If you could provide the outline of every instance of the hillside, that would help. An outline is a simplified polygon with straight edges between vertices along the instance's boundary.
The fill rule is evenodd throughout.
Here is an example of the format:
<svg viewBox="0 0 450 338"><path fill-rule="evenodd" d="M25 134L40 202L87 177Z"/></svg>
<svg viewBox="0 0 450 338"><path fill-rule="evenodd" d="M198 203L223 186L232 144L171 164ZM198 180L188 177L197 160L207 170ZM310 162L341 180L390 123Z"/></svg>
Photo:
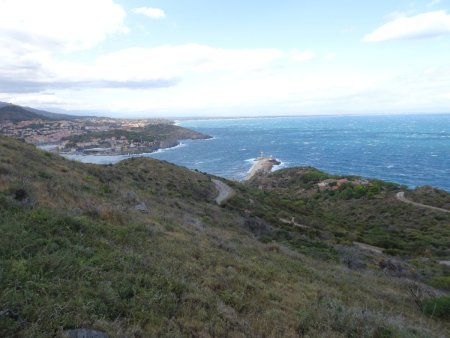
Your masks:
<svg viewBox="0 0 450 338"><path fill-rule="evenodd" d="M415 201L428 203L437 207L448 205L450 194L440 190L420 188L412 191L406 187L378 180L363 180L358 177L332 176L312 168L291 168L277 171L269 175L256 176L248 185L249 189L240 196L250 195L255 201L254 206L248 207L256 214L261 215L275 223L280 223L280 219L290 220L294 218L296 223L301 224L305 227L296 227L298 231L324 238L333 243L344 243L361 242L383 248L386 253L408 257L432 257L450 260L450 213L440 213L406 204L396 199L396 193L403 191ZM283 226L289 227L289 223Z"/></svg>
<svg viewBox="0 0 450 338"><path fill-rule="evenodd" d="M48 119L48 118L41 115L39 115L28 110L22 107L13 105L8 105L0 108L0 121L4 121L8 120L14 122L14 123L27 120L40 119Z"/></svg>
<svg viewBox="0 0 450 338"><path fill-rule="evenodd" d="M29 107L24 107L25 109L30 111L34 113L49 119L60 120L70 120L83 119L92 118L95 116L82 116L74 115L59 113L50 112L42 110Z"/></svg>
<svg viewBox="0 0 450 338"><path fill-rule="evenodd" d="M435 297L442 297L445 291L425 286L417 276L393 276L378 267L379 256L373 258L368 268L355 269L340 261L351 252L361 253L349 245L343 252L330 241L319 245L321 234L309 234L296 244L286 239L298 233L296 229L282 229L280 222L275 222L279 206L286 202L273 202L291 189L276 177L272 192L267 178L257 178L248 184L228 182L238 194L221 208L214 201L217 194L211 176L152 159L134 158L115 165L101 166L73 162L13 139L0 137L0 278L0 337L36 337L63 336L67 330L80 328L97 329L112 337L443 337L450 335L450 325L440 304L429 311Z"/></svg>
<svg viewBox="0 0 450 338"><path fill-rule="evenodd" d="M3 102L0 102L0 120L10 120L14 122L17 122L35 119L39 119L48 120L46 119L55 120L70 120L83 118L87 118L87 116L83 116L83 117L72 115L57 113L50 112L29 107L24 107Z"/></svg>

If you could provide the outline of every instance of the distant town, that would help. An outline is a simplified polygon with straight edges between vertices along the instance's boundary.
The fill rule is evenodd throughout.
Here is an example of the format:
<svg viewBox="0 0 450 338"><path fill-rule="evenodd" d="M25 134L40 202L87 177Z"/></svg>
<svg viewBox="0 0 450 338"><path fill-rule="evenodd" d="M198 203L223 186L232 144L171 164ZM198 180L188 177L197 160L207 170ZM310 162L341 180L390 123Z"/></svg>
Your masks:
<svg viewBox="0 0 450 338"><path fill-rule="evenodd" d="M115 119L103 117L75 117L65 118L65 115L41 112L14 105L8 105L0 108L0 134L24 140L25 142L40 146L46 146L49 150L60 153L77 154L91 154L108 155L131 154L153 152L159 149L176 146L181 139L205 139L210 137L175 125L173 121L159 118L134 120L130 119Z"/></svg>

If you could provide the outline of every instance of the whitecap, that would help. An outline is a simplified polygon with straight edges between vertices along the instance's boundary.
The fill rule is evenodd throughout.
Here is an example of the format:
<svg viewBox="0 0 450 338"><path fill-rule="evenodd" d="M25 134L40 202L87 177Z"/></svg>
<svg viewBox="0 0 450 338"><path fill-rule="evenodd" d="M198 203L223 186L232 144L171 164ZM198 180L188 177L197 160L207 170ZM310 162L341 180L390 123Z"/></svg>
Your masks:
<svg viewBox="0 0 450 338"><path fill-rule="evenodd" d="M188 145L185 143L180 142L178 145L171 147L160 149L157 150L157 151L150 153L138 154L142 156L143 155L147 156L149 155L158 154L172 150L180 148L185 147Z"/></svg>
<svg viewBox="0 0 450 338"><path fill-rule="evenodd" d="M277 165L275 165L273 166L272 171L274 171L282 169L288 167L288 162L284 162L280 160L277 160L281 163Z"/></svg>

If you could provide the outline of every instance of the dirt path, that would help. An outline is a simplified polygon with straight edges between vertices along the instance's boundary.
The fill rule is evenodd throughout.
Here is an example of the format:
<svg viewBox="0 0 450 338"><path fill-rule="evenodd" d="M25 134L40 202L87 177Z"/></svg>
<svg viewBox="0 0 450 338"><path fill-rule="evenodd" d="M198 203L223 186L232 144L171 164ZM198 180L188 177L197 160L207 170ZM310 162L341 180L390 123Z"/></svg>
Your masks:
<svg viewBox="0 0 450 338"><path fill-rule="evenodd" d="M438 211L441 212L450 213L450 210L445 209L431 206L419 203L414 202L406 198L404 192L399 192L395 195L398 200L403 202L409 204L422 208L426 208L432 210Z"/></svg>
<svg viewBox="0 0 450 338"><path fill-rule="evenodd" d="M212 179L212 181L215 185L219 193L215 200L218 205L221 205L231 198L236 194L234 190L229 186L220 180Z"/></svg>
<svg viewBox="0 0 450 338"><path fill-rule="evenodd" d="M380 247L374 246L359 242L354 242L352 243L361 249L372 252L373 253L382 255L384 249Z"/></svg>
<svg viewBox="0 0 450 338"><path fill-rule="evenodd" d="M303 229L309 228L309 227L302 224L297 223L296 224L295 219L293 216L291 220L281 218L279 219L281 223L287 224L294 225L300 228L305 228Z"/></svg>

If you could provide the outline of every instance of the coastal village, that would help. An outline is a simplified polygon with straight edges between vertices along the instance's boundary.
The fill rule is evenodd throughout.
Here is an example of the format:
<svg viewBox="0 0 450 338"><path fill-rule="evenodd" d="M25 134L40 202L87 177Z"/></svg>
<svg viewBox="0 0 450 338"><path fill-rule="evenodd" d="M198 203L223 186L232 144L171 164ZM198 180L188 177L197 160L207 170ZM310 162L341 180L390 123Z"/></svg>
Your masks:
<svg viewBox="0 0 450 338"><path fill-rule="evenodd" d="M103 155L132 154L150 152L158 150L161 145L159 141L135 140L122 135L123 136L96 137L80 142L73 142L70 137L65 137L58 147L59 152L74 153L92 154Z"/></svg>
<svg viewBox="0 0 450 338"><path fill-rule="evenodd" d="M35 119L19 121L5 120L0 120L0 134L11 137L22 139L26 142L39 146L50 146L49 150L61 153L109 154L126 153L132 153L157 150L161 146L160 142L153 140L145 140L141 138L130 139L125 133L129 132L133 133L140 128L144 128L153 125L173 125L172 121L164 119L145 119L139 120L117 119L98 117L61 120L43 119ZM73 139L83 135L94 135L91 137L84 137L85 141L74 142Z"/></svg>

